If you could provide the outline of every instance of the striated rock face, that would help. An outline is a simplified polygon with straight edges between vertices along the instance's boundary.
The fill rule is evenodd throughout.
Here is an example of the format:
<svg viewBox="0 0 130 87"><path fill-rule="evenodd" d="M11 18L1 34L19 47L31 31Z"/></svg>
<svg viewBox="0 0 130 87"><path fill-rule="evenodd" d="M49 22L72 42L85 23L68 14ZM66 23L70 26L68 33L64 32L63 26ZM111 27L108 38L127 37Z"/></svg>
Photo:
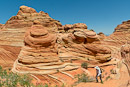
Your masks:
<svg viewBox="0 0 130 87"><path fill-rule="evenodd" d="M130 26L130 21L129 20L127 21L122 22L122 24L120 24L116 27L114 32L109 36L106 37L102 39L101 43L104 44L101 46L106 46L111 49L112 58L116 58L121 59L120 52L120 50L121 46L125 44L126 43L130 44L130 28L129 24ZM101 36L101 35L102 34L98 35Z"/></svg>
<svg viewBox="0 0 130 87"><path fill-rule="evenodd" d="M129 31L130 27L130 20L122 22L123 23L119 25L115 28L115 32L116 32Z"/></svg>
<svg viewBox="0 0 130 87"><path fill-rule="evenodd" d="M71 63L65 63L60 60L58 54L57 46L56 41L57 38L55 34L49 33L47 28L42 26L43 25L36 24L38 25L34 25L26 32L24 41L25 45L22 49L18 57L18 58L14 64L13 72L24 73L36 73L45 74L54 73L60 71L64 71L73 69L77 69L78 67Z"/></svg>
<svg viewBox="0 0 130 87"><path fill-rule="evenodd" d="M57 31L57 27L61 26L61 23L59 21L55 20L50 17L49 16L48 14L43 12L44 11L39 11L41 12L37 13L36 10L30 7L25 6L21 6L19 11L18 11L17 15L12 17L7 21L5 25L3 25L1 30L0 31L0 45L16 46L24 46L24 42L23 44L24 39L24 35L27 29L33 25L34 24L39 22L41 24L46 27L47 27L48 31L52 33L58 32ZM0 27L1 29L1 24Z"/></svg>
<svg viewBox="0 0 130 87"><path fill-rule="evenodd" d="M5 27L8 28L20 28L31 27L33 24L35 20L41 21L40 22L41 24L46 27L49 27L51 33L52 32L56 32L57 30L56 31L57 27L58 27L62 26L60 22L55 20L50 17L49 16L48 14L43 12L44 11L39 11L41 12L37 13L36 10L30 7L25 6L21 6L19 11L18 11L17 15L12 17L6 22Z"/></svg>
<svg viewBox="0 0 130 87"><path fill-rule="evenodd" d="M117 47L121 47L119 46L123 45L128 42L129 45L130 41L130 36L129 38L130 34L129 36L130 30L130 20L122 22L122 24L121 24L116 27L114 32L112 33L114 34L112 34L105 39L105 40L107 43L107 44Z"/></svg>
<svg viewBox="0 0 130 87"><path fill-rule="evenodd" d="M122 45L120 52L121 52L121 58L123 61L123 62L126 66L128 70L129 75L130 77L130 45L128 44L124 44L126 45Z"/></svg>
<svg viewBox="0 0 130 87"><path fill-rule="evenodd" d="M41 25L34 25L30 28L32 29L29 29L25 35L25 40L24 38L25 46L22 50L21 53L23 52L27 53L25 56L25 54L21 57L19 57L19 62L26 63L24 64L40 63L57 61L59 60L57 55L56 42L56 35L55 35L48 33L47 29ZM30 53L29 55L28 51L30 50L33 49L31 50L35 52L33 53L34 52ZM35 58L35 56L40 57L36 59L36 60L32 58ZM41 52L43 51L43 53L39 53ZM31 60L33 61L30 61Z"/></svg>
<svg viewBox="0 0 130 87"><path fill-rule="evenodd" d="M99 62L105 62L111 59L111 50L108 48L104 46L102 46L101 42L98 35L94 31L88 30L86 25L82 23L78 23L73 25L68 25L68 24L62 27L63 29L61 33L59 33L58 40L59 50L58 48L59 56L60 58L64 60L62 61L67 61L74 60L78 59L83 58L87 60L91 60L95 61L94 60L98 63ZM67 32L66 30L67 28Z"/></svg>
<svg viewBox="0 0 130 87"><path fill-rule="evenodd" d="M17 47L7 46L0 46L0 66L5 67L7 68L12 67L14 62L17 58L21 49L21 47Z"/></svg>

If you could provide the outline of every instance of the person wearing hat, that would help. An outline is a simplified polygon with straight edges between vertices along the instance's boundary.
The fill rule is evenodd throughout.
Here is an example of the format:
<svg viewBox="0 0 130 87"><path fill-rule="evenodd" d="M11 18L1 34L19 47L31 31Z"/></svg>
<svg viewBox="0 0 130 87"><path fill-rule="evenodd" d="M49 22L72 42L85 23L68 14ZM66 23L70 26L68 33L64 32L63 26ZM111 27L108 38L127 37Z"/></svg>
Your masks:
<svg viewBox="0 0 130 87"><path fill-rule="evenodd" d="M98 82L98 77L100 77L101 83L103 83L102 78L102 74L101 76L102 73L101 68L100 68L97 66L95 67L96 71L96 82Z"/></svg>

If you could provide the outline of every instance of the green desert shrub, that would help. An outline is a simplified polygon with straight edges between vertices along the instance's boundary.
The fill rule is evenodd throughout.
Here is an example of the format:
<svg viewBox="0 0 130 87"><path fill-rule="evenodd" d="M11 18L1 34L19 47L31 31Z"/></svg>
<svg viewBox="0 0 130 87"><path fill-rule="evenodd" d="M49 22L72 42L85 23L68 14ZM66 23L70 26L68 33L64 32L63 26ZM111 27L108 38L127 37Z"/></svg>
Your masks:
<svg viewBox="0 0 130 87"><path fill-rule="evenodd" d="M7 72L7 70L2 69L1 65L0 68L0 87L31 87L32 86L31 81L31 77L30 79L29 75L19 75L15 73L9 72Z"/></svg>
<svg viewBox="0 0 130 87"><path fill-rule="evenodd" d="M108 76L107 76L105 80L106 80L106 81L112 77Z"/></svg>
<svg viewBox="0 0 130 87"><path fill-rule="evenodd" d="M88 63L85 62L81 64L81 67L87 69L88 67Z"/></svg>
<svg viewBox="0 0 130 87"><path fill-rule="evenodd" d="M49 87L48 84L46 84L42 87Z"/></svg>
<svg viewBox="0 0 130 87"><path fill-rule="evenodd" d="M81 74L75 75L75 77L77 80L76 84L77 83L83 82L87 83L85 82L92 82L96 80L94 78L87 75L83 73Z"/></svg>
<svg viewBox="0 0 130 87"><path fill-rule="evenodd" d="M26 74L22 75L20 75L16 73L10 72L7 70L2 69L1 65L0 67L0 87L49 87L48 84L43 84L45 85L41 84L40 84L36 86L35 86L31 83L32 79L28 74L24 75ZM59 87L57 85L53 87ZM64 86L65 85L61 86L64 87Z"/></svg>

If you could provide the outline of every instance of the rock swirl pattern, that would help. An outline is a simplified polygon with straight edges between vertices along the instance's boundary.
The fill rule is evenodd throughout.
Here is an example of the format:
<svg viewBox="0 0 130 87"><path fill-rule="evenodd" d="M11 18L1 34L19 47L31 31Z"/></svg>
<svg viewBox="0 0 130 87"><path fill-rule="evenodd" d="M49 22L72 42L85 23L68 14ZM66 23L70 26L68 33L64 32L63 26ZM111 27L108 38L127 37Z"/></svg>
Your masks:
<svg viewBox="0 0 130 87"><path fill-rule="evenodd" d="M60 71L64 71L68 70L77 69L78 67L72 63L65 63L60 60L58 54L56 39L57 39L56 35L48 32L48 30L46 28L39 24L35 24L26 32L24 41L25 45L22 49L19 55L17 60L15 61L13 69L14 72L23 73L33 73L44 74L55 73Z"/></svg>

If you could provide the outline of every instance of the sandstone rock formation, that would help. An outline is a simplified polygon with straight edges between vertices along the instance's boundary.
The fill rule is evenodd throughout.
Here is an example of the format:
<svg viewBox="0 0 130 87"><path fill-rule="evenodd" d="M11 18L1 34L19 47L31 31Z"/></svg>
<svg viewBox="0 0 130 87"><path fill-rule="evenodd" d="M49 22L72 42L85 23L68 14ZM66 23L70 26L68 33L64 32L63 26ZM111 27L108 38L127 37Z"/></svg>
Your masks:
<svg viewBox="0 0 130 87"><path fill-rule="evenodd" d="M74 29L87 29L87 25L83 23L78 23L74 24L67 24L63 26L59 27L58 28L59 32L63 32L62 33L66 32L70 33L68 32L73 32Z"/></svg>
<svg viewBox="0 0 130 87"><path fill-rule="evenodd" d="M13 64L14 62L17 58L21 49L20 47L16 47L6 46L0 46L0 66L7 68L13 67Z"/></svg>
<svg viewBox="0 0 130 87"><path fill-rule="evenodd" d="M121 50L121 57L123 61L123 62L126 66L128 70L129 74L130 77L130 45L128 44L124 44L126 45L122 45Z"/></svg>
<svg viewBox="0 0 130 87"><path fill-rule="evenodd" d="M52 33L58 32L57 31L57 27L62 26L60 22L51 18L48 14L42 11L38 12L40 13L36 12L36 10L30 7L25 6L21 6L19 11L18 11L17 15L12 17L7 21L5 25L3 25L1 30L0 31L0 45L16 46L24 46L24 42L23 44L24 39L24 35L27 29L30 27L37 21L41 24L46 27L48 27L48 31ZM1 29L1 24L0 27Z"/></svg>
<svg viewBox="0 0 130 87"><path fill-rule="evenodd" d="M40 23L44 26L49 27L51 33L52 32L56 32L57 27L60 27L61 25L61 23L60 22L55 20L50 17L49 16L48 14L42 11L41 11L38 13L37 14L36 10L30 7L25 6L21 6L19 11L18 11L17 15L12 17L6 22L5 27L8 28L20 28L31 27L32 26L34 21L36 20L40 21Z"/></svg>
<svg viewBox="0 0 130 87"><path fill-rule="evenodd" d="M108 38L104 40L108 43L106 44L112 45L116 47L120 48L120 46L125 44L126 43L130 44L129 43L130 39L129 35L130 31L130 25L129 27L130 23L130 20L122 22L122 24L121 24L116 27L114 32L109 36L108 37Z"/></svg>
<svg viewBox="0 0 130 87"><path fill-rule="evenodd" d="M69 70L77 69L75 72L77 73L79 67L77 66L78 65L82 64L81 59L83 62L87 62L94 65L95 67L95 64L99 64L105 63L109 61L113 58L113 60L117 58L123 60L128 69L129 73L130 73L129 55L130 51L130 45L129 47L130 41L130 20L124 22L116 27L114 32L110 36L106 36L102 33L96 34L95 30L90 30L86 29L88 28L86 24L82 23L71 24L67 24L63 26L62 25L59 21L53 19L46 13L42 11L38 12L34 9L30 7L25 6L21 6L16 16L11 17L6 23L7 24L0 24L0 65L8 67L13 65L11 64L15 61L13 68L14 73L15 72L22 73L29 73L42 74L40 75L47 74L57 73L52 75L57 76L61 74L60 78L61 77L65 76L63 72L61 76L62 71L68 71L69 73ZM67 76L73 78L71 77L73 76L69 75ZM71 74L74 74L72 70ZM123 72L123 75L127 74ZM129 44L124 44L127 42ZM19 58L16 60L17 56ZM69 79L65 79L66 81ZM78 61L78 64L74 64L77 63ZM22 51L21 49L22 46Z"/></svg>
<svg viewBox="0 0 130 87"><path fill-rule="evenodd" d="M78 67L75 65L71 63L65 63L60 60L58 56L58 53L56 41L57 38L55 34L53 34L49 33L47 28L41 25L38 24L34 25L29 29L25 35L25 37L24 41L25 45L22 49L18 57L18 58L14 64L13 72L24 73L33 73L46 74L55 73L60 71L64 71L73 69L77 69Z"/></svg>
<svg viewBox="0 0 130 87"><path fill-rule="evenodd" d="M26 50L28 53L28 49L39 49L46 50L50 49L53 45L54 42L57 46L53 48L51 50L55 51L54 55L58 54L57 57L53 55L54 59L56 59L56 61L59 61L59 59L63 62L72 62L72 60L78 59L82 58L86 60L93 60L97 62L97 63L101 62L105 62L111 59L111 48L103 44L107 44L109 42L105 42L106 38L103 34L101 34L97 35L93 30L89 30L87 29L87 25L83 23L69 24L62 26L60 22L51 18L47 13L45 13L42 11L38 13L37 14L36 10L30 7L25 6L21 6L16 16L11 17L2 28L0 31L0 45L17 46L19 47L24 46L20 54L20 55L24 56L23 53L24 51L26 54ZM18 57L18 62L25 64L27 63L28 64L30 63L29 59L27 59L23 57ZM39 63L40 63L41 59L39 57L36 62ZM42 29L41 25L45 27L44 28L47 30ZM38 24L39 25L31 26L34 24ZM52 39L55 37L55 38L59 38L55 40ZM36 55L40 53L38 51ZM26 34L25 33L26 31L28 31ZM25 34L25 38L24 40L24 35ZM57 35L54 34L58 33ZM31 27L31 29L28 28ZM44 39L41 38L45 37L44 38ZM32 63L34 62L35 64L34 60ZM27 57L30 58L32 57ZM49 61L51 60L46 60ZM24 45L25 43L25 47Z"/></svg>
<svg viewBox="0 0 130 87"><path fill-rule="evenodd" d="M100 40L102 40L108 37L102 32L100 32L96 35L99 35Z"/></svg>
<svg viewBox="0 0 130 87"><path fill-rule="evenodd" d="M96 63L101 62L105 62L111 59L111 50L108 48L104 46L102 46L101 42L98 35L94 31L88 30L86 25L82 23L79 23L71 25L69 24L68 26L68 24L64 26L60 30L62 30L62 32L60 31L58 38L59 48L58 47L59 57L63 59L63 61L69 61L78 59L83 58L87 60L94 60L98 62ZM64 31L66 32L63 32Z"/></svg>
<svg viewBox="0 0 130 87"><path fill-rule="evenodd" d="M4 24L0 24L0 29L3 29L1 28L5 25Z"/></svg>
<svg viewBox="0 0 130 87"><path fill-rule="evenodd" d="M116 27L114 32L117 32L128 31L130 27L130 20L122 22L122 24L121 24Z"/></svg>

